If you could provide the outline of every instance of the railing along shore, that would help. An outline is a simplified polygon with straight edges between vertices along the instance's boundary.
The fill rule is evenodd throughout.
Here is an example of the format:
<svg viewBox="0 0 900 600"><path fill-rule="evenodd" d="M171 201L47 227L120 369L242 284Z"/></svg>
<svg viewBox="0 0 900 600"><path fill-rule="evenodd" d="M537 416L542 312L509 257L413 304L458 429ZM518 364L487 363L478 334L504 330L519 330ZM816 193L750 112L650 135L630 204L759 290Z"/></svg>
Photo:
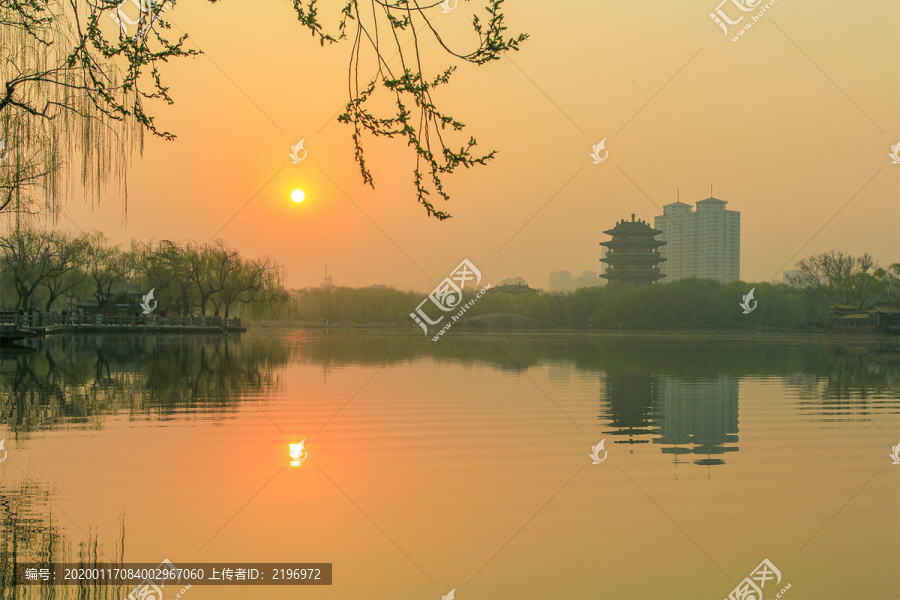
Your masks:
<svg viewBox="0 0 900 600"><path fill-rule="evenodd" d="M220 328L227 331L244 330L240 317L225 318L214 316L174 316L142 315L63 314L59 313L35 312L21 313L10 311L4 312L0 311L0 326L17 327L29 329L39 329L58 326L64 329L73 329L95 327L110 327L123 328L127 327L170 328L188 329L193 328Z"/></svg>

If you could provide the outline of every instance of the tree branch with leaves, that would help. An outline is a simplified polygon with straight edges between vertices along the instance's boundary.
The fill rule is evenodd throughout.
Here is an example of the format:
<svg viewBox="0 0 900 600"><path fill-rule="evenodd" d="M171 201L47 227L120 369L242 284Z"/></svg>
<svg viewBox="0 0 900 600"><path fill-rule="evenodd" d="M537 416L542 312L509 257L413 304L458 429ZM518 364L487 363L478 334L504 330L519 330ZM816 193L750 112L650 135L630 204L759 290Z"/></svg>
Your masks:
<svg viewBox="0 0 900 600"><path fill-rule="evenodd" d="M528 34L508 36L502 6L505 0L488 0L485 7L487 18L474 14L472 24L476 41L473 47L465 51L455 49L445 41L434 22L440 3L434 1L421 3L416 0L345 0L335 34L328 33L319 18L319 0L292 0L300 22L323 44L351 40L348 87L349 100L338 120L352 127L355 156L364 182L374 188L374 178L366 163L363 139L366 133L378 137L403 137L414 151L416 159L413 177L418 201L430 216L443 220L452 216L434 205L432 193L444 201L451 199L443 184L443 176L454 172L459 168L485 164L495 157L495 151L483 154L474 153L478 142L473 136L454 148L447 134L463 131L465 125L437 107L433 95L436 88L448 84L458 66L452 65L431 75L426 75L422 55L429 40L459 62L481 65L500 59L507 51L517 51ZM393 108L379 115L373 107L379 90L387 93L384 102ZM361 62L368 57L375 64L373 77L367 78L361 71ZM400 65L390 64L393 56Z"/></svg>
<svg viewBox="0 0 900 600"><path fill-rule="evenodd" d="M127 169L134 154L143 148L143 136L146 131L166 139L172 139L172 133L158 128L145 106L148 101L173 102L161 78L160 65L174 58L193 55L199 52L184 47L187 35L170 36L171 24L162 17L167 9L160 0L139 0L141 10L129 29L119 17L121 0L0 0L0 138L5 148L0 154L0 209L9 212L49 211L55 217L71 185L77 185L98 202L104 185L113 182L121 186L122 198L127 198Z"/></svg>

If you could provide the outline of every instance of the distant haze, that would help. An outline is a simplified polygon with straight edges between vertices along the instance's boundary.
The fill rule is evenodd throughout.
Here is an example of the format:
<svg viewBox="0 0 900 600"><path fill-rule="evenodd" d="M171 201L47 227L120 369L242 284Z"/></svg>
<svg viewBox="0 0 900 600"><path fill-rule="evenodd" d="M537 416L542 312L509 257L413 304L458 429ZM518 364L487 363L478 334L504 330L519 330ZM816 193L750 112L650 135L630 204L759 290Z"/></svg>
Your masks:
<svg viewBox="0 0 900 600"><path fill-rule="evenodd" d="M713 192L741 214L741 278L766 282L805 256L834 248L857 254L869 251L883 264L900 261L900 165L892 165L887 153L900 139L899 3L779 2L735 44L709 18L716 0L672 2L517 1L505 3L511 33L531 33L521 52L484 67L462 67L436 99L443 109L469 126L449 144L457 149L473 134L483 150L498 149L494 162L445 179L453 201L439 206L454 215L448 222L430 220L416 203L411 178L414 158L402 140L367 140L368 160L377 188L364 187L354 161L349 128L333 118L347 101L348 43L322 48L297 22L289 1L255 0L251 2L182 2L168 15L208 56L174 62L165 71L176 105L153 107L159 124L180 136L173 143L152 139L130 175L127 224L122 223L122 201L105 197L98 210L76 199L67 206L70 219L83 229L97 228L122 244L133 238L206 240L247 204L218 236L248 255L269 254L288 267L288 286L318 285L326 262L336 285L384 285L428 291L466 257L492 282L521 275L532 287L547 288L551 270L599 271L601 232L634 213L649 222L677 197L691 205ZM445 15L435 10L435 25L455 42L464 41L474 0ZM292 165L287 153L303 137L308 159ZM592 165L590 149L606 137L607 161ZM451 63L434 52L425 63L438 70ZM297 205L289 197L295 187L305 190L307 200ZM65 216L59 226L75 228Z"/></svg>

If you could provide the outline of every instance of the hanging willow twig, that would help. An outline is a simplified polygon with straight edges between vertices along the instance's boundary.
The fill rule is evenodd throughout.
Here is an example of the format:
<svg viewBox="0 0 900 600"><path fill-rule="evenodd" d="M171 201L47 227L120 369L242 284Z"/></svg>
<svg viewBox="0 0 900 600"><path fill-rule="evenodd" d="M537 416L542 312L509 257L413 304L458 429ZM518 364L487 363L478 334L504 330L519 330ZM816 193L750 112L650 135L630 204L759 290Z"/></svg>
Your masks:
<svg viewBox="0 0 900 600"><path fill-rule="evenodd" d="M143 104L150 99L172 104L167 87L162 84L159 66L171 58L198 54L184 47L185 35L170 40L170 25L163 16L175 0L142 0L125 3L123 9L130 9L131 17L118 10L121 0L0 0L0 144L0 210L18 213L46 212L57 218L63 199L73 190L82 191L98 202L107 183L116 183L127 202L127 169L135 153L142 151L144 131L170 140L174 135L156 127L153 117L146 112Z"/></svg>
<svg viewBox="0 0 900 600"><path fill-rule="evenodd" d="M468 168L492 159L496 153L472 154L478 142L472 136L457 150L452 149L444 133L461 131L465 125L437 108L432 97L433 90L449 81L457 66L450 66L429 78L423 72L422 45L429 40L457 60L479 65L501 58L504 52L518 49L519 44L528 38L526 33L507 38L501 6L505 0L486 0L487 21L476 14L471 21L478 41L475 48L465 53L456 50L446 43L432 22L433 17L443 13L439 8L448 4L431 1L421 4L416 0L345 0L336 34L329 34L319 20L319 0L292 0L299 19L324 44L349 39L352 44L349 71L349 102L338 120L352 126L355 155L364 182L374 188L374 179L366 164L363 142L363 133L387 137L403 136L416 155L414 179L418 202L423 205L429 215L441 220L449 218L450 214L436 208L429 198L432 190L445 201L450 200L442 181L442 175L453 172L460 166ZM378 89L387 90L393 106L385 116L378 116L370 108ZM376 73L371 80L361 79L360 62L367 57L376 63ZM396 58L400 66L391 66L392 58Z"/></svg>

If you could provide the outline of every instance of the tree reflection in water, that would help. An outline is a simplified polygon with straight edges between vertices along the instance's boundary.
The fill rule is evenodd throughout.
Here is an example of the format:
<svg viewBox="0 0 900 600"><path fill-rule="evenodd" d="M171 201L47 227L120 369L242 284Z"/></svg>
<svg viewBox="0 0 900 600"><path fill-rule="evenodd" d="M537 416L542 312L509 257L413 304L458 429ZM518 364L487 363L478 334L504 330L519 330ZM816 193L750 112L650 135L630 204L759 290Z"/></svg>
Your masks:
<svg viewBox="0 0 900 600"><path fill-rule="evenodd" d="M7 486L9 477L5 477L0 485L0 588L0 596L5 600L19 600L44 598L61 600L71 598L102 600L119 600L127 594L126 586L106 585L99 581L85 581L79 586L21 585L15 574L15 565L23 563L74 563L84 568L94 567L101 563L123 564L125 537L124 516L120 518L120 538L113 543L113 549L107 552L94 530L88 529L83 540L73 543L59 523L60 517L54 513L52 499L55 491L27 477Z"/></svg>
<svg viewBox="0 0 900 600"><path fill-rule="evenodd" d="M39 341L38 351L29 354L0 352L0 422L16 434L62 427L99 428L106 415L125 413L138 417L152 414L165 418L177 412L210 411L211 418L224 418L236 408L244 394L277 387L279 369L288 363L291 347L279 340L262 338L247 343L234 336L139 336L58 336Z"/></svg>

